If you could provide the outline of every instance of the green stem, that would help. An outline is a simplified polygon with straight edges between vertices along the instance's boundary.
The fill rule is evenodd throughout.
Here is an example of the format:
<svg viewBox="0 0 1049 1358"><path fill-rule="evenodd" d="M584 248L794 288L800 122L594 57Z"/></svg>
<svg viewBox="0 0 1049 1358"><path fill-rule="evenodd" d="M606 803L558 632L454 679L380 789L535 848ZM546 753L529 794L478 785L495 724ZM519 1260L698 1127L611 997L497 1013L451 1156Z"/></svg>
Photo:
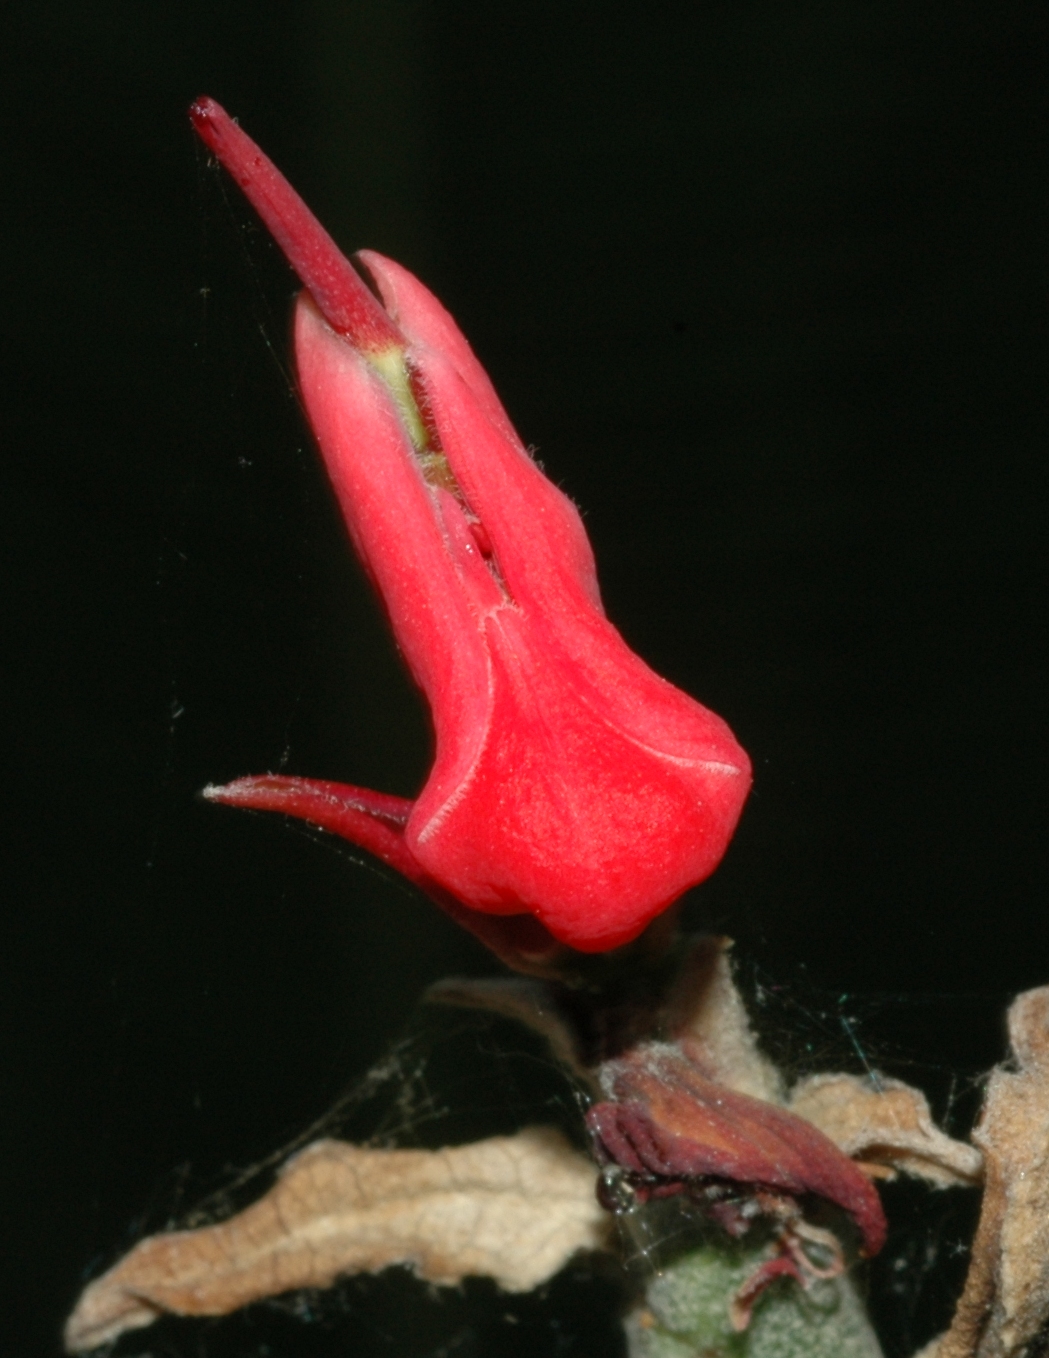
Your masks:
<svg viewBox="0 0 1049 1358"><path fill-rule="evenodd" d="M647 1286L643 1305L626 1319L629 1358L882 1358L881 1350L854 1285L847 1275L816 1283L805 1292L791 1279L778 1280L757 1300L749 1327L744 1333L734 1333L729 1317L729 1300L769 1253L768 1246L743 1248L732 1245L708 1244L673 1259L654 1276Z"/></svg>

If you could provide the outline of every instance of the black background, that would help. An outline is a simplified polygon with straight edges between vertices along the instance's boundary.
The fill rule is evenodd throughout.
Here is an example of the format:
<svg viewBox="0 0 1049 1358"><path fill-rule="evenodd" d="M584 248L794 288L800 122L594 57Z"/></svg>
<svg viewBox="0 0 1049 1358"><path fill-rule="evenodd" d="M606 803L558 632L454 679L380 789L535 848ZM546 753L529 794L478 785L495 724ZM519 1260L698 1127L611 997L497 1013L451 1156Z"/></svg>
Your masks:
<svg viewBox="0 0 1049 1358"><path fill-rule="evenodd" d="M288 384L284 329L292 276L190 136L184 108L205 91L236 113L348 249L370 244L419 272L458 317L528 443L587 514L610 616L649 663L727 718L755 761L756 788L729 858L688 908L690 922L731 932L747 965L830 1025L863 1014L862 1041L932 1073L986 1068L1001 1051L1000 1011L1009 994L1049 979L1044 854L1046 735L1041 550L1047 426L1047 49L1044 5L750 1L653 7L369 0L151 5L100 1L9 6L2 45L3 503L5 741L2 1104L5 1352L55 1354L60 1323L86 1276L176 1209L175 1166L204 1184L291 1138L384 1050L425 983L451 972L492 970L484 954L421 898L272 818L238 815L194 800L203 783L278 767L411 795L426 773L427 723L349 552ZM438 1353L439 1343L404 1332L367 1347L349 1315L333 1352ZM273 1354L315 1352L298 1322L271 1341ZM511 1352L474 1335L455 1353Z"/></svg>

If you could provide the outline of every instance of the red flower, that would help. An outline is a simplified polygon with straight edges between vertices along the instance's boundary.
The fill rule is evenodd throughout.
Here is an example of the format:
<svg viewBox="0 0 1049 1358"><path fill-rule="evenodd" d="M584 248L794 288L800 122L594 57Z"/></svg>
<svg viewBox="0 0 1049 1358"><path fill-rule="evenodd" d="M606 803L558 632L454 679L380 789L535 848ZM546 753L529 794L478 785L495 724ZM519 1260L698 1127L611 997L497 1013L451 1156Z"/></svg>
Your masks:
<svg viewBox="0 0 1049 1358"><path fill-rule="evenodd" d="M532 914L558 939L582 951L605 951L632 940L654 916L716 868L735 827L751 782L748 758L721 719L653 673L626 645L602 612L591 549L575 506L543 476L518 439L486 375L448 313L410 273L374 252L357 256L381 303L269 160L212 99L201 99L190 114L199 134L249 197L305 284L294 314L295 351L302 398L357 550L383 597L400 647L432 710L437 751L430 777L414 803L328 782L265 775L207 790L212 799L299 815L362 845L440 898L491 915Z"/></svg>

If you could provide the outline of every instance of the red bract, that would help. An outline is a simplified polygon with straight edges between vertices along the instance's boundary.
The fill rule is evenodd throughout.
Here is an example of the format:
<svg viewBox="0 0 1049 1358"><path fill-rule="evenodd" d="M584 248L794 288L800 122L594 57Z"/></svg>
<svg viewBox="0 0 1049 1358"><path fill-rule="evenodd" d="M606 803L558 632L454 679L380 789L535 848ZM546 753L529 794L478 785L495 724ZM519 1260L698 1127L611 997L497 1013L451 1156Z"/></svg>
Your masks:
<svg viewBox="0 0 1049 1358"><path fill-rule="evenodd" d="M705 878L722 858L750 786L749 761L722 720L649 670L627 646L602 612L591 549L575 506L542 475L517 437L486 375L448 313L410 273L377 253L357 257L381 299L381 305L273 165L213 101L203 98L191 110L197 131L247 194L307 287L295 307L295 350L301 394L355 546L381 593L402 651L432 710L436 745L433 769L419 797L412 803L332 783L266 775L207 790L212 799L282 811L325 826L372 851L434 894L491 915L532 914L558 939L584 951L603 951L627 942L686 889Z"/></svg>

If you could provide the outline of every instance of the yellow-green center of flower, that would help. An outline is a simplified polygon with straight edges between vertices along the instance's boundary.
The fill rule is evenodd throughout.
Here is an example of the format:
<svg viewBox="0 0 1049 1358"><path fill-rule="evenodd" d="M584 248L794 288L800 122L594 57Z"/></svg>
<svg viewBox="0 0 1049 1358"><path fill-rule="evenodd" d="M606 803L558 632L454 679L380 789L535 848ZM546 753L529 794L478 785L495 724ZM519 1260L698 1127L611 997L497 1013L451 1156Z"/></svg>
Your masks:
<svg viewBox="0 0 1049 1358"><path fill-rule="evenodd" d="M431 486L446 489L462 501L463 496L446 457L435 443L420 410L412 386L404 351L400 346L394 345L364 355L382 379L396 406L402 425L409 437L416 460L425 481Z"/></svg>

